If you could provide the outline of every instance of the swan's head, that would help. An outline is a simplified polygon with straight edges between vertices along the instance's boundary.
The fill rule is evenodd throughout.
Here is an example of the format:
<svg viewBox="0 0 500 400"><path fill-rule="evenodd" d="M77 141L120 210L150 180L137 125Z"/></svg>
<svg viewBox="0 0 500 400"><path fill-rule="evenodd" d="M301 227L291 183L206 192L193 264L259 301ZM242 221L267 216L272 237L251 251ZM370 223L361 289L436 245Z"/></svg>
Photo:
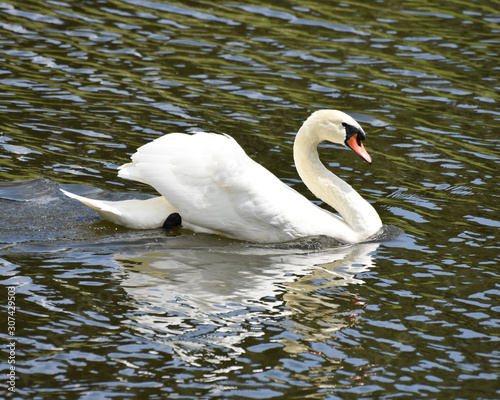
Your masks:
<svg viewBox="0 0 500 400"><path fill-rule="evenodd" d="M350 116L338 110L320 110L315 112L308 118L304 124L304 128L307 127L310 134L317 137L317 142L325 141L329 141L333 143L345 145L350 148L366 161L371 164L371 158L365 149L363 143L366 137L365 133L359 124Z"/></svg>

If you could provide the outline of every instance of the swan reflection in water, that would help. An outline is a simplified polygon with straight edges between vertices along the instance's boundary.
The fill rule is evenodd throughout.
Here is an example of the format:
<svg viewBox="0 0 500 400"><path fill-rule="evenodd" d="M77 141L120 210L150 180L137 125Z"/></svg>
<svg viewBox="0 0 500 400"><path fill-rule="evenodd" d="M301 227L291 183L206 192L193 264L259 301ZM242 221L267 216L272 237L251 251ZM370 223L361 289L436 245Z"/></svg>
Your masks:
<svg viewBox="0 0 500 400"><path fill-rule="evenodd" d="M270 323L280 323L282 330L290 330L303 338L299 341L282 338L277 341L289 353L303 352L309 340L324 341L330 339L333 333L353 323L352 314L361 307L355 294L354 286L365 283L358 276L373 266L372 254L378 247L380 243L366 243L339 247L313 252L309 250L258 247L246 244L232 244L221 247L207 245L195 248L176 248L171 242L168 248L160 248L139 254L117 254L115 258L127 272L122 279L122 286L133 299L132 306L136 310L131 313L134 326L144 335L154 335L155 339L168 345L185 361L193 364L212 358L212 362L219 362L225 358L243 354L248 344L242 344L248 337L257 338L263 336L265 332L255 326L262 323L262 314L273 319ZM220 349L224 349L224 355L220 355Z"/></svg>

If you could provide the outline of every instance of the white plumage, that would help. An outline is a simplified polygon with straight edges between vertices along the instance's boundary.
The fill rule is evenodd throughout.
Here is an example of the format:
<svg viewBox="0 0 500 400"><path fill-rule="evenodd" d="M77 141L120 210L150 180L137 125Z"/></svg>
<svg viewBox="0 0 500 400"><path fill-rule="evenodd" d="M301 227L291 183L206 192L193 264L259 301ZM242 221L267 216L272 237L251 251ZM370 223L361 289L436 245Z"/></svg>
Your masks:
<svg viewBox="0 0 500 400"><path fill-rule="evenodd" d="M298 132L294 146L295 165L305 184L320 198L338 211L342 218L315 205L247 156L235 140L228 136L209 133L199 133L192 135L177 133L167 134L139 148L132 158L132 162L120 167L118 175L123 178L138 181L152 186L160 193L160 197L147 200L134 200L115 202L88 199L66 192L70 196L95 209L107 220L132 228L159 228L169 215L176 212L180 214L184 228L197 232L212 233L238 239L256 242L282 242L308 236L325 235L346 243L360 242L376 233L382 226L380 219L372 206L363 199L347 184L324 167L318 159L317 146L323 140L346 144L367 160L371 161L362 144L364 132L354 119L339 111L323 110L312 114Z"/></svg>

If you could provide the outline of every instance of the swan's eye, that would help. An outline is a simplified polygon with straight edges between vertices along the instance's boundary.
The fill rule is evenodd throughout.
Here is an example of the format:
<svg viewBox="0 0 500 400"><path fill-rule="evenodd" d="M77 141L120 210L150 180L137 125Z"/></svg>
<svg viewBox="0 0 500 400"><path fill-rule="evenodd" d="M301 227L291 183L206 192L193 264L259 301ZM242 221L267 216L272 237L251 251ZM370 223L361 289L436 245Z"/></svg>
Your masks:
<svg viewBox="0 0 500 400"><path fill-rule="evenodd" d="M361 142L366 138L365 134L363 130L347 123L342 123L346 131L346 135L345 142L347 145L347 141L352 137L356 135L356 140L359 146L361 146Z"/></svg>

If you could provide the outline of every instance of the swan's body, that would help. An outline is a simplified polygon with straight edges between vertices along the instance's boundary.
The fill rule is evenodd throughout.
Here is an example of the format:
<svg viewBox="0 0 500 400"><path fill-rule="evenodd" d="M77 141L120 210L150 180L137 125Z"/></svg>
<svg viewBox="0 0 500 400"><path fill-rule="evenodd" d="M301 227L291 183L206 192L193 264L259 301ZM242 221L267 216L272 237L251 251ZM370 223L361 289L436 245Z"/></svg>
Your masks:
<svg viewBox="0 0 500 400"><path fill-rule="evenodd" d="M367 161L372 162L362 143L366 135L354 119L340 111L322 110L314 113L307 119L297 134L294 145L294 159L300 177L315 195L338 211L341 217L322 209L282 182L274 175L248 157L235 140L228 136L209 133L199 133L192 135L177 133L165 135L139 148L132 158L132 162L120 167L118 176L145 183L155 188L162 196L146 200L134 200L114 202L88 199L66 192L70 196L95 209L103 218L130 228L148 229L161 227L168 216L176 212L181 215L183 228L198 232L211 233L238 239L256 242L282 242L309 236L325 235L346 243L360 242L375 234L383 225L375 209L349 185L325 168L318 158L317 145L324 140L348 145Z"/></svg>

